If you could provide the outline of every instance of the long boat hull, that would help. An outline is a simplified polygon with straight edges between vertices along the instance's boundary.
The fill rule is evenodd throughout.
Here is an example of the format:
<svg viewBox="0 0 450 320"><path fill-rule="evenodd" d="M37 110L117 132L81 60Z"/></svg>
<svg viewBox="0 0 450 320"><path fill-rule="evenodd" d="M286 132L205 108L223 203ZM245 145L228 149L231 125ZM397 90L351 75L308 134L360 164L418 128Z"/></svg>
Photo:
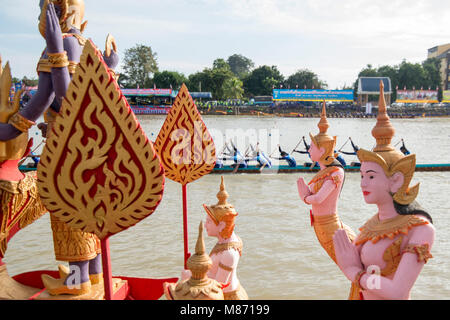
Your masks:
<svg viewBox="0 0 450 320"><path fill-rule="evenodd" d="M311 168L310 166L300 165L295 167L291 167L287 165L282 165L269 167L265 167L261 170L259 166L254 165L250 165L246 167L239 168L235 171L235 167L231 165L227 165L221 168L214 168L211 173L216 174L239 173L254 174L267 173L271 174L284 173L307 172L316 172L320 170L318 166ZM450 163L446 163L442 164L416 164L415 172L436 171L450 171ZM344 167L344 170L348 172L359 172L360 168L359 166L354 166L350 165ZM34 171L37 169L34 167L21 166L20 170L24 172L29 171Z"/></svg>
<svg viewBox="0 0 450 320"><path fill-rule="evenodd" d="M302 165L294 167L291 167L287 165L282 165L269 167L265 167L261 170L260 166L250 165L244 168L238 168L235 172L235 167L227 165L221 168L214 168L213 173L221 174L232 173L258 173L256 174L265 173L273 174L282 173L309 172L316 172L320 170L318 166L312 168L309 166ZM416 164L415 172L432 171L450 171L450 163L445 164ZM345 166L344 170L348 172L360 172L360 166L353 166Z"/></svg>

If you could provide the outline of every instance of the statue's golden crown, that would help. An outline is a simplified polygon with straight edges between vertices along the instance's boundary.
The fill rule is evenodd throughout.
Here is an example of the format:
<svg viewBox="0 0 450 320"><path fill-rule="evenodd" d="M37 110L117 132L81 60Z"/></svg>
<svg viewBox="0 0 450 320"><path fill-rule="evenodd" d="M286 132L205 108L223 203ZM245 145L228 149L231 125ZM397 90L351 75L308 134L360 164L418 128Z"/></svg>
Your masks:
<svg viewBox="0 0 450 320"><path fill-rule="evenodd" d="M326 114L326 104L324 99L322 109L321 118L318 124L319 134L313 136L310 132L310 137L312 142L319 148L323 148L326 150L319 161L326 165L330 164L336 159L334 151L336 143L336 136L331 136L326 132L330 126L327 119Z"/></svg>
<svg viewBox="0 0 450 320"><path fill-rule="evenodd" d="M391 145L391 141L395 133L395 129L392 125L386 110L386 104L384 96L384 84L380 80L380 91L378 115L376 124L372 131L372 135L376 140L376 147L371 151L361 149L356 153L361 162L374 162L380 165L388 177L391 177L394 173L399 172L403 174L404 178L404 182L401 188L393 195L393 199L400 204L407 205L414 201L417 196L419 189L419 183L410 188L409 185L412 179L415 170L416 160L415 154L405 156Z"/></svg>

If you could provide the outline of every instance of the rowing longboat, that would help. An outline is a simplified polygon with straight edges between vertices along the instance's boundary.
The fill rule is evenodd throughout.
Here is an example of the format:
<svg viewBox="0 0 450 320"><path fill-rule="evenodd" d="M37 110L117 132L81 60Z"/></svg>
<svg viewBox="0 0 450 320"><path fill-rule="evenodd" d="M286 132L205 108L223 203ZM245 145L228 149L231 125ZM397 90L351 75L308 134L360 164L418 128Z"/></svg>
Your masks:
<svg viewBox="0 0 450 320"><path fill-rule="evenodd" d="M269 167L265 167L261 170L260 166L254 165L250 165L246 167L239 168L236 172L234 166L230 165L226 165L221 168L214 168L211 173L215 174L238 173L254 174L265 173L271 174L284 173L307 172L317 172L320 168L316 166L316 167L311 168L310 165L299 165L295 167L291 167L287 165L281 165ZM450 163L445 163L441 164L416 164L415 172L438 171L450 171ZM359 166L349 165L344 167L345 171L350 172L359 172L360 168ZM34 167L21 166L20 170L24 172L30 171L34 171L37 169Z"/></svg>
<svg viewBox="0 0 450 320"><path fill-rule="evenodd" d="M271 168L266 167L261 170L259 166L254 165L250 165L244 168L240 168L234 173L270 173L274 174L279 173L309 172L316 172L320 170L318 166L312 168L308 165L299 165L295 167L291 167L287 165L281 165L275 166L269 167ZM416 164L416 172L433 171L450 171L450 163L446 163L442 164ZM233 173L235 170L234 166L227 165L221 168L214 168L213 173L223 174L228 173ZM348 172L359 172L360 168L359 166L349 165L344 167L344 170Z"/></svg>

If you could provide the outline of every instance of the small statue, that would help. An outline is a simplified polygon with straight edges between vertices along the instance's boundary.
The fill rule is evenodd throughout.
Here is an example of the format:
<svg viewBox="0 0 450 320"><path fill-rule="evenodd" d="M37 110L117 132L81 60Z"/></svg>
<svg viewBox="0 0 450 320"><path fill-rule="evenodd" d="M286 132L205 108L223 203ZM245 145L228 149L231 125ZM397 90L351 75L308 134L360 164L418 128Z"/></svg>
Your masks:
<svg viewBox="0 0 450 320"><path fill-rule="evenodd" d="M27 299L37 292L37 289L28 287L18 283L9 276L5 265L2 261L7 249L8 241L13 237L15 233L24 228L42 216L47 211L42 203L37 190L36 179L36 172L30 172L25 174L19 171L19 161L29 153L32 140L28 141L28 133L25 129L18 137L5 142L0 141L0 300L5 299ZM11 86L11 74L8 62L3 71L0 58L0 123L5 123L18 112L21 92L16 92L13 103L9 101L9 93Z"/></svg>
<svg viewBox="0 0 450 320"><path fill-rule="evenodd" d="M165 282L163 285L166 298L170 300L224 300L224 295L222 289L222 285L217 281L208 277L207 273L211 268L213 263L210 257L205 252L205 246L203 236L203 222L201 222L199 226L199 232L195 250L195 254L190 257L187 262L187 267L191 274L190 279L181 280L178 284L174 284Z"/></svg>
<svg viewBox="0 0 450 320"><path fill-rule="evenodd" d="M224 289L224 294L225 300L247 300L248 296L245 290L241 285L237 275L237 268L242 251L243 245L242 240L234 233L235 219L238 214L235 210L233 205L227 203L228 194L225 189L224 180L222 175L221 180L220 190L217 195L218 203L210 206L203 205L207 213L205 226L209 236L218 237L218 242L210 253L213 264L211 269L208 273L208 277L212 278L222 283L228 285Z"/></svg>
<svg viewBox="0 0 450 320"><path fill-rule="evenodd" d="M299 178L297 182L300 198L307 204L312 206L310 212L311 224L314 228L315 232L320 243L334 262L336 260L332 239L324 236L330 230L334 232L335 228L345 228L349 233L349 237L354 237L352 231L340 222L337 214L338 200L343 185L344 177L344 170L341 164L336 160L334 152L336 141L336 137L330 136L327 132L329 125L326 116L326 106L324 101L321 118L318 124L320 132L315 136L310 134L311 142L308 151L313 162L319 162L320 170L308 184L304 182L303 178Z"/></svg>

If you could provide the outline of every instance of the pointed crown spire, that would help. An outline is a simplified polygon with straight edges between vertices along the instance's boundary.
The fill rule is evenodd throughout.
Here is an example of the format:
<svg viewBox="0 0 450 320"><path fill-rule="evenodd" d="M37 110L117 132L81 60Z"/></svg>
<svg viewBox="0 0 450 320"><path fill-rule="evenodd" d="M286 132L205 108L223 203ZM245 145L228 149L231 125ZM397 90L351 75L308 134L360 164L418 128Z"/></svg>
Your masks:
<svg viewBox="0 0 450 320"><path fill-rule="evenodd" d="M372 131L372 135L376 140L376 146L373 151L377 152L380 151L390 151L396 149L391 145L391 141L395 133L395 130L390 121L386 108L386 104L384 94L384 85L382 80L380 80L380 93L377 120L376 124Z"/></svg>

